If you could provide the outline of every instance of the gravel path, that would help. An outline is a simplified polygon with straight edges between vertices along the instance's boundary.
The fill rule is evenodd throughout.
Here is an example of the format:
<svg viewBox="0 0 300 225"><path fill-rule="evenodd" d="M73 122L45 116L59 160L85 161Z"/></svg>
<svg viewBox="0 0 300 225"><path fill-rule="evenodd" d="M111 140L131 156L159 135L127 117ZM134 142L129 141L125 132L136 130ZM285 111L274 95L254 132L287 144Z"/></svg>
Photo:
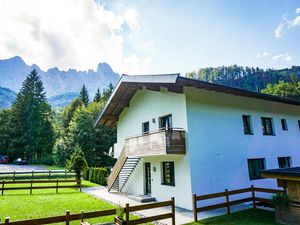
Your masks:
<svg viewBox="0 0 300 225"><path fill-rule="evenodd" d="M0 171L2 172L6 171L5 172L9 171L8 172L12 171L10 172L17 171L26 171L39 170L43 170L48 169L44 166L40 166L24 165L20 165L4 164L0 164Z"/></svg>

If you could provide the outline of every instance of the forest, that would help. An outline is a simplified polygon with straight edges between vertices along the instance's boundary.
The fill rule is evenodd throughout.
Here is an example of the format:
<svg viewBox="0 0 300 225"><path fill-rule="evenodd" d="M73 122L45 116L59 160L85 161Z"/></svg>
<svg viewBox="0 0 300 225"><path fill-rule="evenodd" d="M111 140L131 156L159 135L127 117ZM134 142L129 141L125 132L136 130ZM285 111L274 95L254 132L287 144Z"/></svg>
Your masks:
<svg viewBox="0 0 300 225"><path fill-rule="evenodd" d="M199 79L204 81L211 82L228 86L241 88L247 90L254 91L261 90L266 88L268 84L276 84L280 82L280 81L289 83L292 82L292 75L299 80L300 78L300 66L293 66L289 68L281 69L265 69L250 67L246 67L235 65L229 66L211 67L205 68L201 68L197 71L194 71L186 73L186 76L192 78Z"/></svg>
<svg viewBox="0 0 300 225"><path fill-rule="evenodd" d="M9 109L0 110L0 155L8 155L11 161L17 158L22 158L33 164L59 165L65 166L73 153L78 150L82 151L89 166L102 167L112 166L115 162L108 154L109 149L116 141L116 132L115 128L107 127L94 127L95 120L113 90L113 85L111 84L105 89L102 92L98 89L92 101L86 88L83 84L79 97L74 99L67 107L56 109L52 108L47 101L43 83L36 70L33 70L26 78L19 93L18 93L15 101Z"/></svg>

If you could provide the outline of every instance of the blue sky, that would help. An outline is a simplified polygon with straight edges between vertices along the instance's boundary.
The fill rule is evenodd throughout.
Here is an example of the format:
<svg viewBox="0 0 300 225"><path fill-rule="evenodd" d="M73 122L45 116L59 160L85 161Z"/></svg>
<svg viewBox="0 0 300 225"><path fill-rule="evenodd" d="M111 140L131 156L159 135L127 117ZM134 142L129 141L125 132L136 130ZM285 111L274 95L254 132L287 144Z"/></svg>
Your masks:
<svg viewBox="0 0 300 225"><path fill-rule="evenodd" d="M155 0L151 1L139 0L116 1L96 0L45 0L41 3L37 0L18 1L14 0L1 0L0 5L0 58L7 58L18 54L29 64L36 63L44 69L56 66L62 69L74 68L82 70L96 69L99 62L108 62L118 73L137 74L185 72L198 69L202 67L228 65L234 64L268 68L281 68L299 64L300 56L300 1L284 0L243 1L231 0L217 0L179 1Z"/></svg>
<svg viewBox="0 0 300 225"><path fill-rule="evenodd" d="M157 1L147 2L142 0L138 3L132 1L124 7L129 6L136 9L139 13L138 18L142 28L141 34L147 40L152 42L155 49L154 64L153 72L166 72L187 71L209 66L229 65L233 64L255 66L266 68L280 68L292 65L299 64L300 36L300 25L289 28L287 26L283 28L282 37L275 37L274 33L279 24L283 22L284 16L291 20L297 18L296 9L300 7L300 1L281 1L277 0L251 1L235 1L231 0L223 1L218 0L202 1ZM108 6L115 10L119 10L123 7L115 3Z"/></svg>

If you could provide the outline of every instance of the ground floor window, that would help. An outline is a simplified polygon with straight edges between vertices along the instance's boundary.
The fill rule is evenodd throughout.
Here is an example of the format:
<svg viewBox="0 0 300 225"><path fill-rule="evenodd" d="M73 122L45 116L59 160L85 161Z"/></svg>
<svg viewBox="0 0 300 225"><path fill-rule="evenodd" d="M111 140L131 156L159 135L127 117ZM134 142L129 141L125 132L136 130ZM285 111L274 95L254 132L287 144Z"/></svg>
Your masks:
<svg viewBox="0 0 300 225"><path fill-rule="evenodd" d="M291 157L278 157L278 162L279 168L287 168L291 167Z"/></svg>
<svg viewBox="0 0 300 225"><path fill-rule="evenodd" d="M248 166L249 176L250 180L261 179L261 171L266 169L265 163L265 159L263 158L259 158L257 159L248 159Z"/></svg>
<svg viewBox="0 0 300 225"><path fill-rule="evenodd" d="M162 162L162 184L165 185L175 186L175 175L174 166L174 162Z"/></svg>

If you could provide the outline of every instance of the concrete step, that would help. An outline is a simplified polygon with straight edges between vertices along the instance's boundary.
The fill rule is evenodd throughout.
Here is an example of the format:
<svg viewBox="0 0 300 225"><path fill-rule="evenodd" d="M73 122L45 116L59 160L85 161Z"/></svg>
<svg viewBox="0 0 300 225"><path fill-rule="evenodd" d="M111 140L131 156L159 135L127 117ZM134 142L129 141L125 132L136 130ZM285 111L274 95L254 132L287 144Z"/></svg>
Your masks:
<svg viewBox="0 0 300 225"><path fill-rule="evenodd" d="M153 197L149 195L129 195L127 196L130 200L131 199L138 202L144 203L149 202L153 202L157 200Z"/></svg>

